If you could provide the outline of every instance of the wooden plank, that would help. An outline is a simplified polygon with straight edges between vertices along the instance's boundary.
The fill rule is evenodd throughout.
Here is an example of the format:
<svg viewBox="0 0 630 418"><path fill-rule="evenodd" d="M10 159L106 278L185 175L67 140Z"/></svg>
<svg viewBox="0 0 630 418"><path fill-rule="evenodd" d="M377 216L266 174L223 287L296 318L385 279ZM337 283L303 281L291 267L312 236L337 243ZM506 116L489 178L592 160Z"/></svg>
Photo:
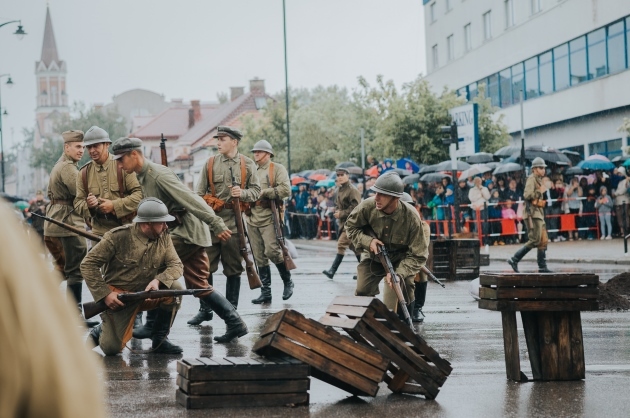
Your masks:
<svg viewBox="0 0 630 418"><path fill-rule="evenodd" d="M557 341L558 363L558 380L571 380L571 353L569 316L571 312L553 312L553 319L557 327Z"/></svg>
<svg viewBox="0 0 630 418"><path fill-rule="evenodd" d="M179 389L176 392L176 397L177 403L189 409L227 408L232 407L238 408L247 407L289 406L302 405L309 405L309 393L275 394L256 394L234 395L204 396L197 396L189 395Z"/></svg>
<svg viewBox="0 0 630 418"><path fill-rule="evenodd" d="M329 314L334 314L345 315L350 317L359 318L365 313L367 307L357 307L353 306L339 305L332 304L327 307L326 312Z"/></svg>
<svg viewBox="0 0 630 418"><path fill-rule="evenodd" d="M540 348L541 354L542 376L543 380L558 380L559 375L558 364L558 359L557 328L554 320L554 316L552 312L541 312L538 314L541 349Z"/></svg>
<svg viewBox="0 0 630 418"><path fill-rule="evenodd" d="M225 357L225 360L229 361L234 364L237 365L245 365L245 366L249 365L249 363L240 358L236 357Z"/></svg>
<svg viewBox="0 0 630 418"><path fill-rule="evenodd" d="M283 319L285 314L288 310L285 309L278 312L269 317L266 321L262 330L261 329L260 337L263 337L271 333L276 331L279 325Z"/></svg>
<svg viewBox="0 0 630 418"><path fill-rule="evenodd" d="M529 358L532 371L533 380L541 380L542 376L539 334L538 327L538 312L521 312L521 315Z"/></svg>
<svg viewBox="0 0 630 418"><path fill-rule="evenodd" d="M191 381L259 380L290 379L304 379L309 376L310 370L308 364L275 364L275 363L244 366L227 365L206 366L202 365L198 366L188 366L180 361L177 365L178 374Z"/></svg>
<svg viewBox="0 0 630 418"><path fill-rule="evenodd" d="M572 312L569 314L570 328L570 335L572 367L572 371L571 375L573 379L585 379L585 364L583 344L583 340L581 318L580 312Z"/></svg>
<svg viewBox="0 0 630 418"><path fill-rule="evenodd" d="M214 361L210 358L202 357L204 358L199 358L196 360L202 363L206 366L215 366L220 364Z"/></svg>
<svg viewBox="0 0 630 418"><path fill-rule="evenodd" d="M205 364L201 361L198 359L190 358L186 358L188 359L184 359L184 362L192 366L204 366Z"/></svg>
<svg viewBox="0 0 630 418"><path fill-rule="evenodd" d="M373 297L357 296L336 296L331 303L331 305L342 305L353 306L366 307L370 305L372 301Z"/></svg>
<svg viewBox="0 0 630 418"><path fill-rule="evenodd" d="M403 370L398 370L393 376L388 383L388 387L392 392L397 393L401 393L406 383L410 378L409 374L408 374Z"/></svg>
<svg viewBox="0 0 630 418"><path fill-rule="evenodd" d="M480 275L480 286L495 286L500 287L521 286L544 287L555 287L587 285L599 285L599 277L594 274L575 273L567 274L558 273L550 274L520 273L507 273L497 274L485 273Z"/></svg>
<svg viewBox="0 0 630 418"><path fill-rule="evenodd" d="M544 301L520 301L496 300L480 299L477 306L481 309L505 311L589 311L598 310L599 305L597 300L585 300L563 301L552 300Z"/></svg>
<svg viewBox="0 0 630 418"><path fill-rule="evenodd" d="M177 369L178 374L187 378L189 377L189 373L191 369L191 366L185 363L183 358L182 360L177 361L176 369Z"/></svg>
<svg viewBox="0 0 630 418"><path fill-rule="evenodd" d="M186 379L181 376L177 376L176 382L180 389L190 395L227 395L250 394L281 393L297 393L309 391L310 386L310 379L274 380L254 380L232 381L201 381L197 382Z"/></svg>
<svg viewBox="0 0 630 418"><path fill-rule="evenodd" d="M353 329L360 320L360 319L341 318L341 317L334 316L326 314L317 321L322 324L328 326L341 328L346 329Z"/></svg>
<svg viewBox="0 0 630 418"><path fill-rule="evenodd" d="M481 287L479 295L481 299L597 299L599 295L599 289L596 287L591 287L551 288L546 288L542 287L532 288L499 288Z"/></svg>
<svg viewBox="0 0 630 418"><path fill-rule="evenodd" d="M501 311L502 319L505 361L506 367L506 374L508 379L519 382L521 381L521 377L520 362L518 340L516 318L515 312L511 312Z"/></svg>

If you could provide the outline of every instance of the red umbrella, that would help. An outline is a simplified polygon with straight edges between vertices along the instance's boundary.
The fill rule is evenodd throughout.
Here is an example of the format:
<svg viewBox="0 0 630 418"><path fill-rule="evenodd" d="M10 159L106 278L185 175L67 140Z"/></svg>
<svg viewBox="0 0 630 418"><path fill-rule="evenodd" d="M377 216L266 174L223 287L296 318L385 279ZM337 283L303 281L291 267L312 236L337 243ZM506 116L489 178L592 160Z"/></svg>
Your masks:
<svg viewBox="0 0 630 418"><path fill-rule="evenodd" d="M296 176L291 180L291 184L294 185L296 185L300 183L308 182L308 180L302 177Z"/></svg>
<svg viewBox="0 0 630 418"><path fill-rule="evenodd" d="M371 177L375 177L375 178L379 176L378 165L376 165L365 171L365 175Z"/></svg>
<svg viewBox="0 0 630 418"><path fill-rule="evenodd" d="M309 179L318 181L327 179L328 177L328 176L324 174L320 174L316 173L309 176Z"/></svg>

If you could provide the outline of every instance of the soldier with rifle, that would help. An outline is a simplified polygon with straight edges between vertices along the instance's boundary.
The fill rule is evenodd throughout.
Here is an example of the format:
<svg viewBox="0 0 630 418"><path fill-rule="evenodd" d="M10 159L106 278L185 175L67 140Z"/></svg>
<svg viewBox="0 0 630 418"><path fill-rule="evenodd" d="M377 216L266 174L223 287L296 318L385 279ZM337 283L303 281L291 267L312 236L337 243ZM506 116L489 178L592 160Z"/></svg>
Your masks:
<svg viewBox="0 0 630 418"><path fill-rule="evenodd" d="M289 299L293 293L294 284L291 278L290 270L295 266L284 243L280 221L281 211L283 200L291 195L291 188L288 174L284 166L270 160L274 155L271 144L264 139L256 143L252 150L257 168L257 174L261 184L260 200L256 201L251 210L251 216L248 216L248 230L251 241L252 251L257 264L262 286L260 297L252 300L254 304L268 303L272 301L271 286L271 270L269 264L270 260L276 267L284 284L283 300Z"/></svg>
<svg viewBox="0 0 630 418"><path fill-rule="evenodd" d="M46 214L50 218L71 224L80 229L85 229L85 224L83 219L76 211L74 207L78 169L77 164L83 155L84 149L83 145L84 133L79 130L72 130L61 133L64 144L63 152L50 174L48 189L48 195L50 202ZM53 257L56 269L62 273L67 283L67 294L75 299L80 313L81 311L82 289L83 278L80 269L80 264L87 252L86 241L75 233L48 222L44 223L44 242ZM84 321L89 328L99 324L95 321Z"/></svg>
<svg viewBox="0 0 630 418"><path fill-rule="evenodd" d="M360 263L360 253L354 251L352 243L348 237L344 227L345 222L350 214L361 201L361 194L355 186L350 181L348 168L338 165L335 169L337 176L337 181L338 187L335 202L335 208L334 217L339 221L339 233L337 243L337 254L330 269L322 271L329 279L333 278L345 255L346 250L350 247L355 253L356 258Z"/></svg>
<svg viewBox="0 0 630 418"><path fill-rule="evenodd" d="M523 218L527 224L528 242L511 257L506 262L518 273L518 263L532 248L537 248L537 261L539 269L539 273L551 273L547 266L546 253L548 238L544 216L544 209L547 203L544 197L547 189L542 180L545 175L546 164L542 158L538 157L532 161L532 173L527 179L523 195L525 202L525 208Z"/></svg>
<svg viewBox="0 0 630 418"><path fill-rule="evenodd" d="M207 204L222 220L229 229L233 231L237 228L237 217L235 213L235 205L238 200L240 210L247 213L249 208L248 204L257 201L260 195L260 185L255 164L251 159L239 153L238 145L243 135L240 130L227 126L218 126L216 135L218 154L209 158L202 168L196 190L197 194L203 198ZM226 297L234 307L238 307L241 282L241 275L244 270L243 265L243 255L241 243L241 235L236 234L226 241L221 241L215 236L212 240L212 246L207 247L207 252L210 263L210 273L208 277L208 282L213 283L213 275L218 269L219 261L221 261L224 274L227 278L226 285ZM202 303L198 315L187 322L192 325L197 325L212 318L212 311ZM251 270L247 277L253 276Z"/></svg>
<svg viewBox="0 0 630 418"><path fill-rule="evenodd" d="M219 240L226 241L230 239L231 233L224 223L203 200L184 185L173 171L167 167L152 162L145 158L142 151L143 145L139 138L121 138L112 145L112 153L125 172L130 173L135 172L145 197L156 197L164 203L175 220L169 224L170 235L176 252L184 266L183 274L187 289L208 289L210 293L204 296L198 296L204 305L210 307L225 321L227 328L225 335L213 337L216 342L229 342L248 333L247 327L232 305L225 297L208 284L209 263L205 248L212 245L210 228Z"/></svg>
<svg viewBox="0 0 630 418"><path fill-rule="evenodd" d="M374 296L378 294L380 281L385 278L387 285L395 289L396 281L400 284L401 292L396 292L398 301L387 297L384 302L388 308L396 312L398 304L403 304L402 311L413 311L414 287L414 277L425 265L428 255L428 246L419 216L414 213L415 209L400 201L404 186L399 176L395 174L380 176L371 188L377 195L362 202L352 211L345 224L346 232L357 250L363 251L362 258L357 269L358 276L355 296ZM395 271L394 276L385 269L379 257L386 250L391 265Z"/></svg>

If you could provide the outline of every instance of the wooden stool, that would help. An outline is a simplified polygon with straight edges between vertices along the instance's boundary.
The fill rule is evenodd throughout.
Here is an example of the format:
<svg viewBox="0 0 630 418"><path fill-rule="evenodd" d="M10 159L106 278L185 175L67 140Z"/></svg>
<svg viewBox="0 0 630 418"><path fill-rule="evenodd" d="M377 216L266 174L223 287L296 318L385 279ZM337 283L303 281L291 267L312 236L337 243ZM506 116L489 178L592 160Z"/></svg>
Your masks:
<svg viewBox="0 0 630 418"><path fill-rule="evenodd" d="M368 297L345 297L341 296L335 298L330 306L328 306L326 315L319 320L323 324L341 328L357 341L369 347L373 347L391 361L387 374L384 379L388 383L388 387L395 393L403 393L420 394L429 399L434 399L452 370L450 363L445 360L406 324L399 319L397 315L389 310L379 299Z"/></svg>
<svg viewBox="0 0 630 418"><path fill-rule="evenodd" d="M501 311L507 378L516 381L527 381L528 377L521 373L516 318L516 311L520 311L534 380L577 380L585 378L585 370L580 311L598 310L599 280L598 275L588 274L484 273L480 277L480 299L477 306L482 309Z"/></svg>

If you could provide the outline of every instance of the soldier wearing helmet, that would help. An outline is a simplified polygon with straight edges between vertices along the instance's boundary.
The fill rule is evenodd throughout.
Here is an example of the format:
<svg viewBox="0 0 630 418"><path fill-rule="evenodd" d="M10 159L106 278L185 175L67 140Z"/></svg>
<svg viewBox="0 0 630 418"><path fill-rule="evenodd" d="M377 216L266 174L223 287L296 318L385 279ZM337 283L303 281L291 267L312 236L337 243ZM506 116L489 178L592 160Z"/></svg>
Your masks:
<svg viewBox="0 0 630 418"><path fill-rule="evenodd" d="M170 297L123 304L117 297L119 293L165 289L179 290L184 288L178 279L183 274L183 265L178 256L170 236L166 223L174 220L165 204L157 198L150 197L142 200L138 207L138 213L131 224L115 228L104 234L103 239L90 251L81 264L81 269L89 289L96 301L104 300L110 310L100 314L104 322L91 330L89 337L107 355L119 354L131 337L135 317L138 312L156 309L157 313L151 336L154 352L177 354L182 352L182 348L170 342L167 338L172 321L181 303L180 298Z"/></svg>
<svg viewBox="0 0 630 418"><path fill-rule="evenodd" d="M93 125L84 135L84 145L92 160L80 168L76 184L77 193L74 201L75 211L86 220L91 221L93 233L100 236L111 229L131 222L138 205L142 197L142 191L135 173L127 174L117 164L109 152L109 147L112 142L107 131Z"/></svg>
<svg viewBox="0 0 630 418"><path fill-rule="evenodd" d="M270 161L274 154L271 144L265 140L260 140L254 146L252 150L257 168L257 175L260 181L261 188L260 199L255 202L251 209L251 216L248 216L248 231L251 242L252 250L258 269L262 285L260 297L252 300L254 304L268 303L272 301L271 288L271 270L269 264L270 260L276 267L284 284L282 300L288 300L293 294L294 283L291 278L291 274L284 262L282 250L276 238L270 201L274 200L279 213L275 214L280 223L284 200L291 195L291 187L287 170L280 164Z"/></svg>
<svg viewBox="0 0 630 418"><path fill-rule="evenodd" d="M376 296L379 292L379 283L384 278L391 287L391 277L385 271L376 255L378 245L384 245L390 253L391 261L400 279L405 299L412 305L407 308L413 311L414 289L414 278L425 264L428 256L428 247L420 218L413 207L400 201L403 196L403 182L396 173L380 176L371 189L376 195L361 202L352 212L345 223L346 232L357 250L363 251L362 258L357 270L357 285L355 293L358 296ZM397 299L387 298L384 302L389 309L397 311L398 303ZM371 227L378 239L372 237L365 232L365 227Z"/></svg>
<svg viewBox="0 0 630 418"><path fill-rule="evenodd" d="M511 257L506 262L518 273L518 263L532 248L537 248L537 260L540 273L551 273L547 266L546 256L546 252L548 240L544 217L544 209L547 203L544 199L547 188L542 180L545 175L545 169L547 166L542 158L538 157L532 161L532 173L528 178L525 187L523 195L525 202L525 210L523 216L527 226L529 241Z"/></svg>

